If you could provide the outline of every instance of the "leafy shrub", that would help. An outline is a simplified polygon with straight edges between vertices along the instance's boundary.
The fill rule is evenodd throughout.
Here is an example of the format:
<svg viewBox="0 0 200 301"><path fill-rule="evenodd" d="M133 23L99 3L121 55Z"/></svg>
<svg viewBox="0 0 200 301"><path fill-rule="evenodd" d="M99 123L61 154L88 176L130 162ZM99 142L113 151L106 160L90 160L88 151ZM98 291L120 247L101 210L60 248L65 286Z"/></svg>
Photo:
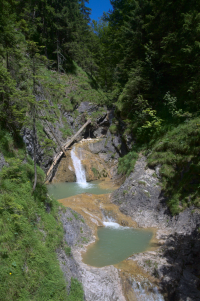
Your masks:
<svg viewBox="0 0 200 301"><path fill-rule="evenodd" d="M98 170L96 168L92 167L92 171L95 177L99 178L100 175L99 174Z"/></svg>
<svg viewBox="0 0 200 301"><path fill-rule="evenodd" d="M120 173L124 174L129 175L134 169L135 164L138 158L138 153L137 153L133 151L131 152L130 152L122 158L119 159L118 172L119 173Z"/></svg>
<svg viewBox="0 0 200 301"><path fill-rule="evenodd" d="M199 199L200 189L199 185L200 179L200 163L199 159L200 145L200 118L195 118L195 119L182 123L175 128L169 131L155 143L151 153L148 157L148 163L151 168L161 164L160 173L162 181L162 186L168 199L168 205L173 215L176 214L193 204L198 207L200 207Z"/></svg>
<svg viewBox="0 0 200 301"><path fill-rule="evenodd" d="M114 124L112 124L109 128L110 132L113 134L117 133L117 126Z"/></svg>

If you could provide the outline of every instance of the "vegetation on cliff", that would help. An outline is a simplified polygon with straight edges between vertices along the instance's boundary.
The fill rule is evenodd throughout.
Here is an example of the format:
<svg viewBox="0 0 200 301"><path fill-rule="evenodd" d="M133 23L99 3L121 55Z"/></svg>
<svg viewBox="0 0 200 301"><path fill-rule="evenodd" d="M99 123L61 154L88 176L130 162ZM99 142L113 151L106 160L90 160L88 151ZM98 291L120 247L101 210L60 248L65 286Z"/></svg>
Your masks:
<svg viewBox="0 0 200 301"><path fill-rule="evenodd" d="M90 22L90 10L87 6L88 0L54 0L0 0L0 7L0 129L0 151L5 157L7 164L1 171L0 178L1 249L0 253L1 267L1 300L19 299L42 300L66 300L64 280L56 260L55 249L62 244L63 229L59 224L57 203L47 197L46 190L42 184L44 176L40 168L36 166L36 158L34 153L35 171L32 159L27 156L22 142L19 137L22 128L29 128L34 134L36 146L36 137L44 151L52 157L55 144L45 133L44 126L50 122L53 127L57 121L61 126L62 138L66 139L72 133L67 119L63 117L65 112L69 112L75 117L79 114L76 107L83 101L115 107L115 118L109 130L114 136L118 131L125 141L127 135L131 135L135 141L132 150L125 156L119 160L119 172L128 174L132 171L139 152L143 151L148 156L148 163L150 167L160 166L160 174L168 205L173 215L188 207L200 208L200 194L199 187L200 175L199 156L200 152L199 127L199 82L200 42L199 38L200 18L200 5L198 1L144 0L111 0L114 9L97 22ZM81 300L82 292L76 281L72 281L72 286L76 288ZM70 299L77 298L73 288ZM32 177L37 174L35 185ZM92 118L95 119L98 114L94 112Z"/></svg>
<svg viewBox="0 0 200 301"><path fill-rule="evenodd" d="M116 106L115 115L123 121L126 134L130 133L135 139L135 143L131 152L119 161L119 171L130 173L134 166L135 154L143 150L148 156L149 166L161 165L161 178L168 205L172 213L176 214L188 206L199 207L199 184L200 179L199 160L200 147L199 132L199 78L198 64L200 57L200 44L199 33L200 17L199 13L200 7L199 2L182 0L177 2L165 0L160 1L136 0L127 1L121 0L112 0L113 10L104 16L99 24L94 24L94 29L99 37L103 59L98 64L100 70L106 69L104 73L100 71L98 77L102 87L109 94Z"/></svg>
<svg viewBox="0 0 200 301"><path fill-rule="evenodd" d="M0 129L0 151L3 155L7 163L2 169L0 173L0 246L0 263L1 267L0 276L1 280L0 289L0 299L3 300L71 300L83 300L83 291L81 285L76 279L72 279L70 295L68 295L66 289L66 284L56 256L56 249L61 248L69 248L63 241L64 231L58 215L59 207L58 203L47 195L47 188L43 185L45 173L37 166L38 180L37 185L33 195L32 192L32 187L34 179L34 165L32 159L27 155L20 137L14 141L10 132Z"/></svg>

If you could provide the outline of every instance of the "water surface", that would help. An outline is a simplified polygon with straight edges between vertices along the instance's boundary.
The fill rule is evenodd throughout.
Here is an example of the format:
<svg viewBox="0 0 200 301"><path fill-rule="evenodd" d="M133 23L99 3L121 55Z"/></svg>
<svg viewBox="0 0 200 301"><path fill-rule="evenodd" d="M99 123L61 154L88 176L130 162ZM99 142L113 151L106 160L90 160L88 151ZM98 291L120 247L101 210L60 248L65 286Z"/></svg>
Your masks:
<svg viewBox="0 0 200 301"><path fill-rule="evenodd" d="M89 265L97 267L101 267L109 265L113 265L118 263L124 260L133 254L145 251L148 247L151 239L153 235L153 232L149 230L137 229L130 228L121 226L115 223L104 223L106 227L100 227L97 234L99 239L93 245L89 246L88 250L83 255L83 262Z"/></svg>
<svg viewBox="0 0 200 301"><path fill-rule="evenodd" d="M93 181L95 182L86 183L68 182L51 184L47 185L48 192L50 196L53 196L56 200L65 198L79 194L86 193L96 194L96 195L100 194L104 194L112 192L115 188L109 187L111 188L102 188L100 185L101 181Z"/></svg>

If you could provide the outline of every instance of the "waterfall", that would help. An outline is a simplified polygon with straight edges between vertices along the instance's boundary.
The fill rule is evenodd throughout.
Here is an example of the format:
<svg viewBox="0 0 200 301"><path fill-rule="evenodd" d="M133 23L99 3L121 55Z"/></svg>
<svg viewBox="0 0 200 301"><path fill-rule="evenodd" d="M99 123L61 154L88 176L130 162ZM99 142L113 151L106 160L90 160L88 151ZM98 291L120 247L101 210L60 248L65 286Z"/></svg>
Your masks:
<svg viewBox="0 0 200 301"><path fill-rule="evenodd" d="M136 296L136 299L139 301L164 301L164 299L163 297L159 292L157 288L158 287L153 287L153 286L150 282L146 281L141 282L143 283L136 281L134 281L132 285L132 287Z"/></svg>
<svg viewBox="0 0 200 301"><path fill-rule="evenodd" d="M71 156L75 171L76 177L76 182L82 186L86 186L87 184L86 180L86 176L85 171L81 163L81 161L77 156L75 152L75 146L71 151Z"/></svg>

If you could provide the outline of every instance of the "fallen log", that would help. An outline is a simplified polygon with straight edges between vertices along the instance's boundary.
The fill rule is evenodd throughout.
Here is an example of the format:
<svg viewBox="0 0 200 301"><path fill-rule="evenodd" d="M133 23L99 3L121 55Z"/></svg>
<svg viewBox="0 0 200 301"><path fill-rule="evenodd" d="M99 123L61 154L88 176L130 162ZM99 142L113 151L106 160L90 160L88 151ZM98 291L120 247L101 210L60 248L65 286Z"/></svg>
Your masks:
<svg viewBox="0 0 200 301"><path fill-rule="evenodd" d="M59 160L65 152L73 142L80 133L84 130L87 125L91 123L91 122L90 118L78 131L69 141L62 146L62 151L57 154L54 158L53 162L51 166L47 172L46 177L45 183L47 183L50 179L53 172L53 170Z"/></svg>

